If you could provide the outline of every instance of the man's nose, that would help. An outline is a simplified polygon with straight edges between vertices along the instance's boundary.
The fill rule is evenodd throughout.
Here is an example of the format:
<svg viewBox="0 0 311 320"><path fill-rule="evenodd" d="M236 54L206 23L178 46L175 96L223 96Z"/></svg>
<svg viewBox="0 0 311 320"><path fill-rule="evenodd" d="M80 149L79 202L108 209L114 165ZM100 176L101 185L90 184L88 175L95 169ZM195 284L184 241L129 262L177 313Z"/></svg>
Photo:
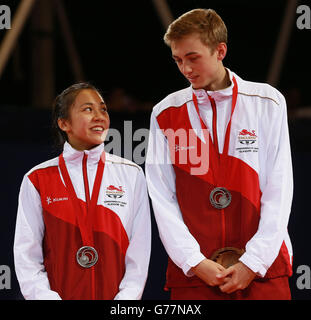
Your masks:
<svg viewBox="0 0 311 320"><path fill-rule="evenodd" d="M192 69L188 63L184 62L182 65L182 70L181 70L184 75L190 74L192 71Z"/></svg>

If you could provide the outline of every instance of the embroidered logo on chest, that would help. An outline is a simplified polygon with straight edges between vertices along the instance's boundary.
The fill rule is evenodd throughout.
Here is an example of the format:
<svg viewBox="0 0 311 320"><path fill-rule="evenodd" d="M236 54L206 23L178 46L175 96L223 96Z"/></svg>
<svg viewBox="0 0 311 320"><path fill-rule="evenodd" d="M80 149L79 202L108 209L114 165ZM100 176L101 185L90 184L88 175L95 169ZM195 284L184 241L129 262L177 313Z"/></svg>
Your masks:
<svg viewBox="0 0 311 320"><path fill-rule="evenodd" d="M108 197L116 199L119 198L123 197L123 196L125 192L122 188L122 186L116 187L112 185L111 185L107 187L106 192L106 193Z"/></svg>
<svg viewBox="0 0 311 320"><path fill-rule="evenodd" d="M238 137L239 143L244 144L254 144L257 140L257 135L255 134L255 130L252 130L250 131L246 129L242 129L239 133Z"/></svg>
<svg viewBox="0 0 311 320"><path fill-rule="evenodd" d="M113 185L109 185L106 189L106 194L108 197L114 199L112 200L104 201L105 204L111 206L117 206L124 207L127 203L122 201L116 200L122 198L125 194L125 190L123 190L123 186L119 186L117 187Z"/></svg>
<svg viewBox="0 0 311 320"><path fill-rule="evenodd" d="M256 131L253 129L242 129L238 131L238 133L237 137L238 143L236 149L238 151L241 153L250 152L258 152L257 142L258 140L258 136L256 135Z"/></svg>

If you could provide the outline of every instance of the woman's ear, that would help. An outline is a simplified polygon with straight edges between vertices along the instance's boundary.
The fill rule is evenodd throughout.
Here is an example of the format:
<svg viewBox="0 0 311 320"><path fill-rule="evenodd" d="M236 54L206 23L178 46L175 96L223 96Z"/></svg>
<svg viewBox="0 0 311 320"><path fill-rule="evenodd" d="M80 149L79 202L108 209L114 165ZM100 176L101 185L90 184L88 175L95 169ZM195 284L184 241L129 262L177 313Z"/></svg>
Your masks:
<svg viewBox="0 0 311 320"><path fill-rule="evenodd" d="M68 132L70 128L70 124L68 120L63 118L58 118L57 122L60 129L65 132L67 133Z"/></svg>

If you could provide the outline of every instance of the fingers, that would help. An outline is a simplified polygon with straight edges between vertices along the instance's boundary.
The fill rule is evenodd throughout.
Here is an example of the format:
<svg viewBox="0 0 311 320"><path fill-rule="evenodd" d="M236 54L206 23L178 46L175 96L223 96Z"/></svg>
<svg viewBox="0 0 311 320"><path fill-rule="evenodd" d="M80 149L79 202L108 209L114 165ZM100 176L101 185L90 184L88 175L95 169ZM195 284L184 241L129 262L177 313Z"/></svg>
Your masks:
<svg viewBox="0 0 311 320"><path fill-rule="evenodd" d="M245 265L240 262L236 264L223 271L216 274L216 278L220 281L222 282L219 286L219 287L222 292L230 294L238 290L242 290L246 288L254 278L255 277L255 273L249 269Z"/></svg>
<svg viewBox="0 0 311 320"><path fill-rule="evenodd" d="M231 278L225 278L223 284L219 286L220 290L225 293L229 294L241 289L242 289L239 283L237 283Z"/></svg>
<svg viewBox="0 0 311 320"><path fill-rule="evenodd" d="M222 265L218 265L217 267L220 272L222 272L226 270Z"/></svg>
<svg viewBox="0 0 311 320"><path fill-rule="evenodd" d="M215 276L219 273L224 272L225 268L219 264L211 260L207 259L201 261L198 265L192 268L192 270L195 274L197 276L201 279L207 284L211 286L217 286L222 284L223 282L223 278L219 279Z"/></svg>
<svg viewBox="0 0 311 320"><path fill-rule="evenodd" d="M236 278L235 273L235 268L232 266L220 273L215 276L219 279L223 279L222 284L218 286L222 292L230 294L231 293L237 290L241 289L239 284Z"/></svg>
<svg viewBox="0 0 311 320"><path fill-rule="evenodd" d="M230 274L231 276L234 270L232 267L227 268L229 269L225 269L216 275L216 278L220 279L223 278L228 277Z"/></svg>

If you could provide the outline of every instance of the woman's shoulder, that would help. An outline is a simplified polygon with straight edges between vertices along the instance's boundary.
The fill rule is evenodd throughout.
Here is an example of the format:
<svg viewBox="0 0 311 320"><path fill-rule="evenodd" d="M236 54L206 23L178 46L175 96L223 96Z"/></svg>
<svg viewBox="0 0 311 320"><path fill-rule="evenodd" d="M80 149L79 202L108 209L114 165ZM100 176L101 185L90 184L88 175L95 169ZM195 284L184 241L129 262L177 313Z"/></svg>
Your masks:
<svg viewBox="0 0 311 320"><path fill-rule="evenodd" d="M124 168L130 167L135 168L139 171L143 169L138 165L132 161L129 160L109 153L106 153L106 162L113 165L118 165L126 167Z"/></svg>
<svg viewBox="0 0 311 320"><path fill-rule="evenodd" d="M26 173L26 176L28 176L33 173L39 170L42 170L58 166L58 157L56 157L51 159L50 159L39 164L38 164L31 169Z"/></svg>

